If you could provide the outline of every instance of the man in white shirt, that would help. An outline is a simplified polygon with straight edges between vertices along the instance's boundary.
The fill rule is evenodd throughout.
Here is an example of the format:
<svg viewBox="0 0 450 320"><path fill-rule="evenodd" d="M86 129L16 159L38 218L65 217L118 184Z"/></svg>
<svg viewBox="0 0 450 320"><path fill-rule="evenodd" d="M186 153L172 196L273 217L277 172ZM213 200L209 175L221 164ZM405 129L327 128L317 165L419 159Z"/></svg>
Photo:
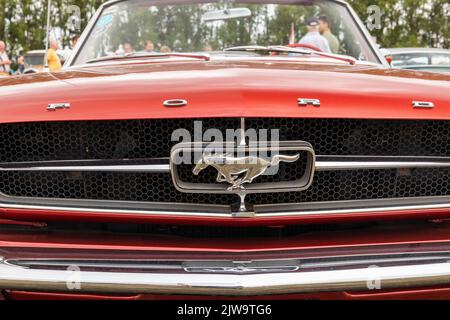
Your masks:
<svg viewBox="0 0 450 320"><path fill-rule="evenodd" d="M318 18L312 17L307 20L307 24L308 32L300 41L299 44L304 44L311 45L327 53L331 53L331 50L327 39L321 35L319 31L319 27L320 23Z"/></svg>
<svg viewBox="0 0 450 320"><path fill-rule="evenodd" d="M2 41L0 41L0 73L4 73L9 74L10 70L11 61L10 61L5 49L6 49L6 46L4 42Z"/></svg>

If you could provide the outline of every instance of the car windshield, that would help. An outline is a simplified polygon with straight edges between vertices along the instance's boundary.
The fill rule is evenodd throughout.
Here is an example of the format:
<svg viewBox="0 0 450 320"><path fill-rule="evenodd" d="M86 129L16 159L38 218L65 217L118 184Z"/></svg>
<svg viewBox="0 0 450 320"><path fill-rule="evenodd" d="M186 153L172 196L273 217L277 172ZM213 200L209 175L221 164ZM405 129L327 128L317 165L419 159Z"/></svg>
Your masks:
<svg viewBox="0 0 450 320"><path fill-rule="evenodd" d="M196 3L191 1L169 1L131 0L114 3L104 8L75 57L75 64L104 60L104 58L125 57L174 53L196 53L223 54L227 48L243 46L289 46L297 48L334 54L347 55L361 61L379 62L370 44L345 5L334 1L308 0L276 0L266 4L264 0L224 1L217 2L200 0ZM266 51L233 50L225 52L229 55L252 55L274 54ZM285 56L293 58L301 54L286 53Z"/></svg>

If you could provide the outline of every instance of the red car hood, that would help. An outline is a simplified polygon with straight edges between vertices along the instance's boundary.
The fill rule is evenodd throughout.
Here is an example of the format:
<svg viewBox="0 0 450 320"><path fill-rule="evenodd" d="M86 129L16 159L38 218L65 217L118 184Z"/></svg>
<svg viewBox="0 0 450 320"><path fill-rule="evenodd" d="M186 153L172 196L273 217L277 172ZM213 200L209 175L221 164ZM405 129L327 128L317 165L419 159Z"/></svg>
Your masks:
<svg viewBox="0 0 450 320"><path fill-rule="evenodd" d="M220 59L207 62L187 59L165 60L154 62L134 62L101 64L72 69L56 74L40 74L0 79L0 122L119 119L140 118L261 117L373 118L450 119L450 76L442 74L397 70L368 65L324 62L295 62L288 59L273 58L248 60ZM320 99L321 107L297 107L297 98ZM183 99L188 101L187 107L169 108L163 106L163 102L170 99ZM54 112L47 111L48 103L71 103L71 109ZM411 101L429 101L434 103L434 109L414 109Z"/></svg>

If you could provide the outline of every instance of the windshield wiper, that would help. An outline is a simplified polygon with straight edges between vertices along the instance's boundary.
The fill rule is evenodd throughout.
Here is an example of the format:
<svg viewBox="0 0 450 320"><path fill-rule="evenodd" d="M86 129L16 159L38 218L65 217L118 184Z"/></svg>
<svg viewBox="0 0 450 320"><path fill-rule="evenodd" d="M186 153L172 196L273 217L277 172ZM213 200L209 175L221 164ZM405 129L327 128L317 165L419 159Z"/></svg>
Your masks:
<svg viewBox="0 0 450 320"><path fill-rule="evenodd" d="M309 49L297 48L293 48L286 46L254 46L240 46L228 48L224 49L225 52L237 51L254 52L259 53L257 52L274 53L272 52L281 53L290 53L308 55L314 55L322 57L327 58L348 62L352 65L356 64L356 59L346 56L339 55L322 52L317 51Z"/></svg>
<svg viewBox="0 0 450 320"><path fill-rule="evenodd" d="M224 49L223 51L227 52L232 51L258 52L264 52L268 53L272 52L293 53L306 54L310 54L314 51L305 49L293 48L282 46L262 46L253 45L249 46L238 46Z"/></svg>
<svg viewBox="0 0 450 320"><path fill-rule="evenodd" d="M128 54L113 56L108 56L92 59L85 62L88 63L93 63L106 61L123 60L128 59L151 58L179 57L191 58L196 59L200 59L206 61L210 61L211 59L209 54L181 53L132 53Z"/></svg>

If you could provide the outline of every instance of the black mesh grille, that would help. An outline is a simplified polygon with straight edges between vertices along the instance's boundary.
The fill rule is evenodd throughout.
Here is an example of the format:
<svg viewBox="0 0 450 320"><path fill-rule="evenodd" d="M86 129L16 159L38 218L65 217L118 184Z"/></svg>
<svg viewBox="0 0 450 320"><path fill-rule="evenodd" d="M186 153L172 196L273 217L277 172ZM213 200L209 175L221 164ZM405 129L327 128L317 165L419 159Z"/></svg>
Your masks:
<svg viewBox="0 0 450 320"><path fill-rule="evenodd" d="M0 135L4 141L0 145L0 162L90 159L142 158L151 157L168 157L171 146L175 144L170 140L175 129L184 128L193 133L195 119L172 119L165 120L84 121L76 122L49 122L6 124L0 125ZM450 156L450 121L392 120L315 119L280 119L274 118L266 119L246 119L246 127L257 129L280 129L280 140L288 141L295 140L303 140L312 144L317 154L328 155L393 155L416 156ZM202 119L203 132L210 128L216 128L223 132L227 129L238 129L240 125L239 119Z"/></svg>
<svg viewBox="0 0 450 320"><path fill-rule="evenodd" d="M4 140L0 147L0 162L48 161L57 160L106 159L139 158L154 158L169 157L171 147L175 144L172 140L172 133L177 129L185 129L194 135L194 119L172 119L170 120L140 120L106 121L56 122L23 123L15 124L0 124L0 136ZM210 128L216 128L222 131L239 127L240 123L239 119L207 119L202 121L203 132Z"/></svg>
<svg viewBox="0 0 450 320"><path fill-rule="evenodd" d="M0 134L4 142L0 147L0 162L13 162L36 161L98 159L144 158L169 158L171 147L177 143L171 141L173 131L182 128L194 135L194 119L172 119L168 120L87 121L77 122L50 122L7 124L0 125ZM11 196L49 198L107 200L196 203L233 205L238 202L238 197L233 195L187 194L178 192L173 185L170 174L115 173L101 172L94 173L88 172L81 173L77 172L68 173L54 172L0 172L0 191ZM202 119L203 132L209 128L216 128L224 132L226 129L239 128L240 119Z"/></svg>
<svg viewBox="0 0 450 320"><path fill-rule="evenodd" d="M248 128L263 129L280 129L280 140L303 140L311 143L318 155L369 155L378 156L383 155L396 156L450 156L450 121L394 120L365 120L343 119L248 119L246 124Z"/></svg>
<svg viewBox="0 0 450 320"><path fill-rule="evenodd" d="M178 192L173 186L170 174L129 173L93 172L76 173L46 172L2 172L0 176L0 184L2 191L8 195L17 196L47 198L76 199L132 201L161 202L168 202L214 204L232 205L237 203L237 197L233 195L190 194Z"/></svg>
<svg viewBox="0 0 450 320"><path fill-rule="evenodd" d="M273 194L253 194L246 197L249 204L275 204L309 202L372 199L401 198L408 197L439 196L450 195L449 169L421 169L414 169L370 170L346 171L316 172L312 186L307 190L302 192Z"/></svg>
<svg viewBox="0 0 450 320"><path fill-rule="evenodd" d="M55 160L145 158L168 157L172 146L171 136L175 129L183 128L193 133L193 119L175 120L82 121L78 122L55 122L4 124L0 125L0 133L2 140L0 147L0 162L46 161ZM280 129L280 141L303 140L311 143L318 155L359 155L450 156L450 121L315 119L272 119L247 119L245 127L257 129ZM232 195L184 194L175 190L169 174L115 173L100 173L12 172L0 172L0 191L7 195L46 198L85 199L222 204L237 204L238 198ZM449 182L449 169L371 170L324 172L316 172L313 184L309 189L303 192L249 195L247 199L250 204L328 201L450 195ZM203 129L216 128L223 132L227 129L237 129L240 125L239 119L207 119L202 121ZM282 163L278 176L259 178L268 181L292 180L293 176L302 174L296 165ZM201 182L215 180L217 173L210 168L202 173L195 181ZM185 179L192 179L191 166L179 173Z"/></svg>

